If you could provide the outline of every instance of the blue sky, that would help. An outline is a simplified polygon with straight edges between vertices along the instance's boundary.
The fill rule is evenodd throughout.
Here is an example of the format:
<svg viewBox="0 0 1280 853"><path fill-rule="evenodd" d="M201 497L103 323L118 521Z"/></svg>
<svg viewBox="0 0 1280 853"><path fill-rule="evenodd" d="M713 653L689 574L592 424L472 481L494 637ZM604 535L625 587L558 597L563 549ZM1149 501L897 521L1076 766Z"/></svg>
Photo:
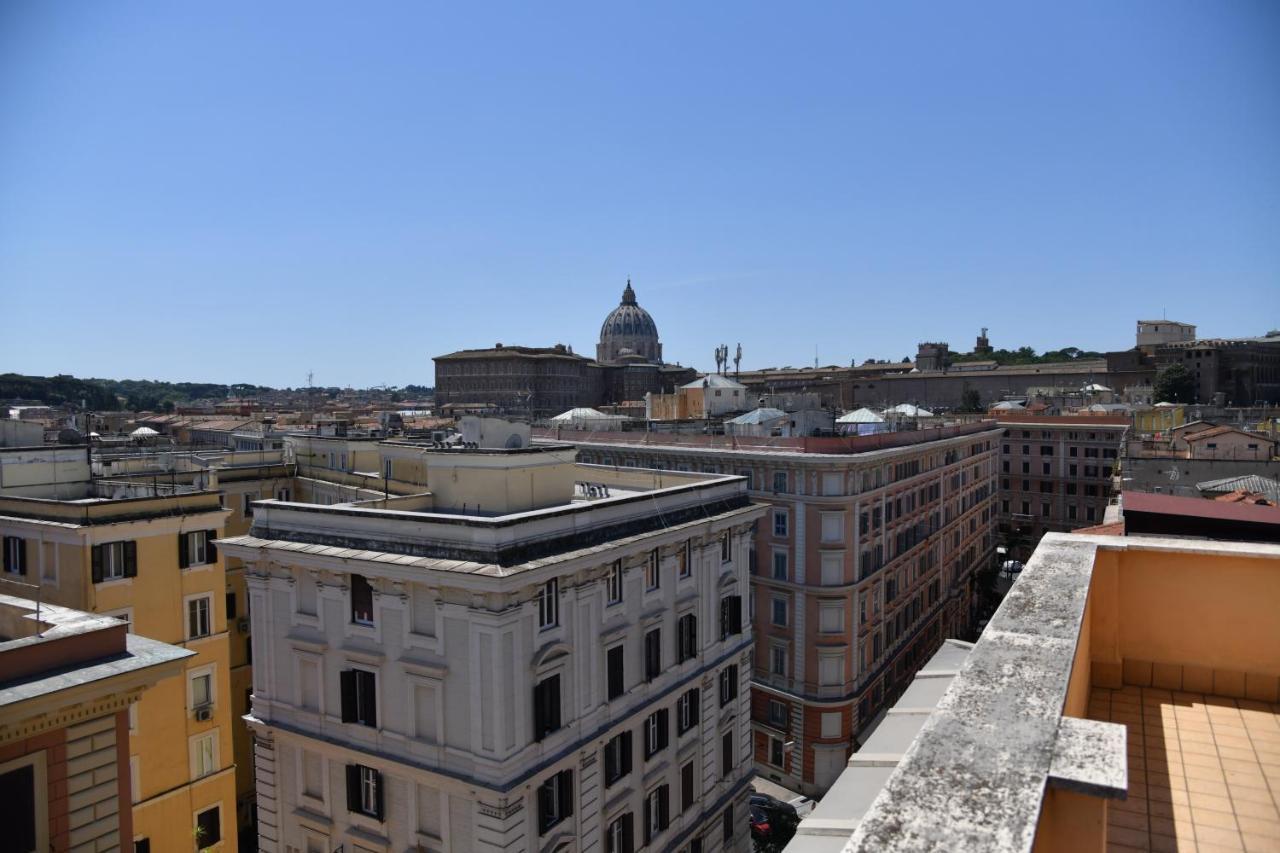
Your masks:
<svg viewBox="0 0 1280 853"><path fill-rule="evenodd" d="M917 340L947 340L965 350L985 324L996 346L1128 348L1136 318L1166 313L1212 335L1261 334L1280 322L1280 4L1266 0L1033 3L256 3L9 2L0 6L0 371L300 385L312 369L319 385L432 383L432 356L463 347L564 342L589 353L628 276L658 324L668 359L711 369L716 343L743 344L745 367L837 362L913 355Z"/></svg>

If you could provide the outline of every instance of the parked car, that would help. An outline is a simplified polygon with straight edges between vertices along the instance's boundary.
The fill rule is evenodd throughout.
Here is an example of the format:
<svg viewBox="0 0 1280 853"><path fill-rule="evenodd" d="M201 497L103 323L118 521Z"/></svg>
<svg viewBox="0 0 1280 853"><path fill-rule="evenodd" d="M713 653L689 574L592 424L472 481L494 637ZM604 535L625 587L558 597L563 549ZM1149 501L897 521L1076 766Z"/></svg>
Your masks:
<svg viewBox="0 0 1280 853"><path fill-rule="evenodd" d="M753 793L750 798L750 822L752 839L757 850L766 851L780 850L794 835L799 822L799 818L795 807L767 794Z"/></svg>

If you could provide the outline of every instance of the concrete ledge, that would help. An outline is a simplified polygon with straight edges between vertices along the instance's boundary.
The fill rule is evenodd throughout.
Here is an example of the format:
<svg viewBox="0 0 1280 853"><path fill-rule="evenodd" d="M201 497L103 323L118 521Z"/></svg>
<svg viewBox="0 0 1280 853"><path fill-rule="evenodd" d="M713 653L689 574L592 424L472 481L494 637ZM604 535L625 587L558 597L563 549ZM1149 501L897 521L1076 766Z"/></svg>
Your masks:
<svg viewBox="0 0 1280 853"><path fill-rule="evenodd" d="M1109 799L1126 799L1128 785L1127 762L1127 731L1124 725L1063 716L1060 722L1049 770L1049 783L1054 787Z"/></svg>

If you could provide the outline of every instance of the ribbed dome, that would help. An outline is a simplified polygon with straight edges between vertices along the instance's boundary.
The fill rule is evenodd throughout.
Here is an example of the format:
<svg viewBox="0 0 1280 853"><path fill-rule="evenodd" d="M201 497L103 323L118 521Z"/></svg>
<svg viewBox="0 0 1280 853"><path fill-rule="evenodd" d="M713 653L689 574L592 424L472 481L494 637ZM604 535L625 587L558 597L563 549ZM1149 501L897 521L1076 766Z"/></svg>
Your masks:
<svg viewBox="0 0 1280 853"><path fill-rule="evenodd" d="M598 360L605 362L614 362L625 348L653 362L661 362L661 350L656 325L651 315L639 305L629 279L619 305L608 314L602 325L598 350Z"/></svg>

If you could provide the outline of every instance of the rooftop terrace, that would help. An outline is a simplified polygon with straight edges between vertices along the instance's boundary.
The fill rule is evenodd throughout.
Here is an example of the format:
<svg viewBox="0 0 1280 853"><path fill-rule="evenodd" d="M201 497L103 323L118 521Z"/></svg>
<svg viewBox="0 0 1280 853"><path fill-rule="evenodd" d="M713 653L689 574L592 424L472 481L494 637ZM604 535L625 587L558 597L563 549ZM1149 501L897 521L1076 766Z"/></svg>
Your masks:
<svg viewBox="0 0 1280 853"><path fill-rule="evenodd" d="M792 844L797 851L1024 851L1156 849L1275 849L1280 835L1280 730L1276 723L1280 667L1280 545L1047 534L983 634L954 672L934 658L903 699L858 754ZM890 767L873 800L867 791L868 767ZM941 695L927 675L950 680ZM877 737L889 745L884 755L872 753Z"/></svg>

